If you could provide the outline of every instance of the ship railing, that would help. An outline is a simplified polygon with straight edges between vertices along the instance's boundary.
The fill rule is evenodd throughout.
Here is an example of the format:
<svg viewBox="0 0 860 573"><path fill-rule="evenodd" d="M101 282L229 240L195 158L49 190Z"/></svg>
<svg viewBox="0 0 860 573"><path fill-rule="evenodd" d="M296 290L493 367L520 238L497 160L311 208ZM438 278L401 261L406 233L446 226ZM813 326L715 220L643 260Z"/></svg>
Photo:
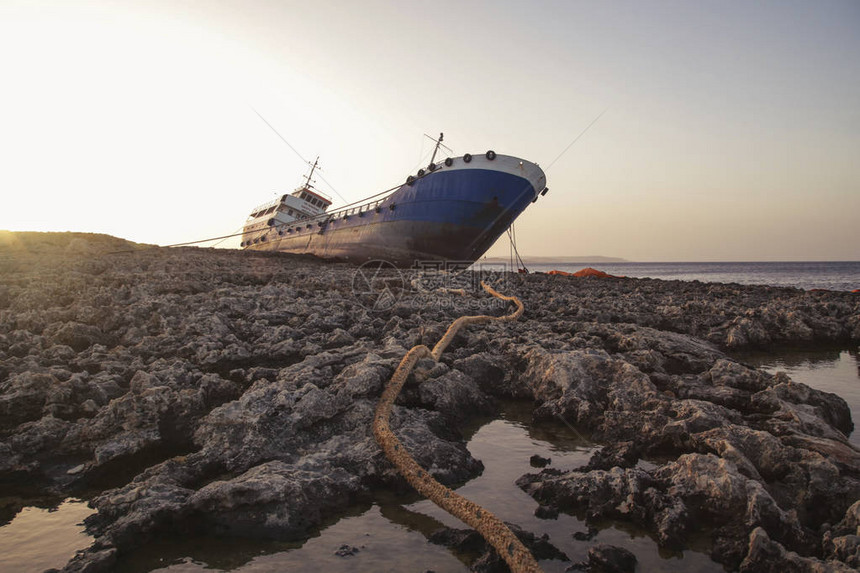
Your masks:
<svg viewBox="0 0 860 573"><path fill-rule="evenodd" d="M325 215L332 219L342 218L345 216L352 216L369 211L374 210L383 203L384 199L379 199L377 200L368 202L361 205L337 210L330 213L326 213Z"/></svg>
<svg viewBox="0 0 860 573"><path fill-rule="evenodd" d="M346 207L330 212L325 212L314 216L301 219L297 219L287 223L276 223L274 226L279 228L306 225L317 223L322 224L355 216L364 216L365 213L374 212L381 208L383 203L389 199L390 193L394 190L389 190L385 196L367 201L358 205L347 205Z"/></svg>
<svg viewBox="0 0 860 573"><path fill-rule="evenodd" d="M276 198L278 199L274 199L258 205L252 210L252 214L267 210L272 207L279 205L281 201L281 197Z"/></svg>

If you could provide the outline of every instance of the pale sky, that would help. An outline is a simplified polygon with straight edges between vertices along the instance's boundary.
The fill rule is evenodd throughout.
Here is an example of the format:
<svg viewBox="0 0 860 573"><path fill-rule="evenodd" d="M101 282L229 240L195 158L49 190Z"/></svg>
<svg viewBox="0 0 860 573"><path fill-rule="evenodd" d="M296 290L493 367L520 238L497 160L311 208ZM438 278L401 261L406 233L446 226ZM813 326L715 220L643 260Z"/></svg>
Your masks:
<svg viewBox="0 0 860 573"><path fill-rule="evenodd" d="M391 188L428 161L431 143L422 135L443 133L456 155L492 150L537 162L546 170L550 192L519 217L516 226L519 249L524 255L603 255L650 261L860 260L860 1L593 2L489 2L177 0L58 2L0 0L0 229L103 232L143 243L169 244L238 232L252 207L298 186L307 166L256 116L255 109L307 160L319 155L324 171L317 185L340 205ZM552 161L605 109L606 113L558 161ZM505 237L488 254L507 255Z"/></svg>

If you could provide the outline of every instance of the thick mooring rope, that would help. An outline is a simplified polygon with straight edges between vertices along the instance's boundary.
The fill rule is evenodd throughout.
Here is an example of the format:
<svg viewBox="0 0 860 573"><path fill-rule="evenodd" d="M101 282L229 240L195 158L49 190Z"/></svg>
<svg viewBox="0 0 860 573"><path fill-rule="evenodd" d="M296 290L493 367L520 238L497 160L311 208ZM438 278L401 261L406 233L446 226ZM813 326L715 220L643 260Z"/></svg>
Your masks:
<svg viewBox="0 0 860 573"><path fill-rule="evenodd" d="M437 361L460 329L471 324L479 324L495 321L514 321L523 314L523 305L516 297L502 295L482 281L481 286L491 295L505 301L513 301L518 309L510 315L495 317L485 315L460 317L454 321L432 351L425 345L415 346L407 352L384 390L374 416L373 429L375 438L382 448L388 460L392 462L409 483L420 493L448 512L479 532L497 551L514 573L539 572L540 568L530 552L501 520L479 505L465 498L438 482L412 458L391 430L389 424L390 413L395 400L416 363L423 358L431 358Z"/></svg>

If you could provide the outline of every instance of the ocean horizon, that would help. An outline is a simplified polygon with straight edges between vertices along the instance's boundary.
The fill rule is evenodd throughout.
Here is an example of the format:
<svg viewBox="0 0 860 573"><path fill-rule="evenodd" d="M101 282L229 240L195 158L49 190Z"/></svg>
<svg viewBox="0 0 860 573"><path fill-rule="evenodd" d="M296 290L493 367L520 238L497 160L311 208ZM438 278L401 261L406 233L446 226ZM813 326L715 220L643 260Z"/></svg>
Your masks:
<svg viewBox="0 0 860 573"><path fill-rule="evenodd" d="M791 287L806 290L821 289L835 291L852 291L860 289L860 261L825 261L757 262L622 262L586 261L546 262L525 258L525 264L530 272L547 272L551 270L575 272L589 266L612 275L633 278L641 278L749 285L764 285L778 287ZM509 265L509 261L502 261L498 257L477 262L495 264L502 262Z"/></svg>

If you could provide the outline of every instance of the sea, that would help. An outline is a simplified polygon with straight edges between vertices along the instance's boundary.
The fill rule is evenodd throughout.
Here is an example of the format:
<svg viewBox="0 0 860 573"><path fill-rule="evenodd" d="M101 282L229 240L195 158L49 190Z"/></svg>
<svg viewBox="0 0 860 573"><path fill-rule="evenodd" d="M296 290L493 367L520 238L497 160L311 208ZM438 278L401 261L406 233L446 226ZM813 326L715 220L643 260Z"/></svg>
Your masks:
<svg viewBox="0 0 860 573"><path fill-rule="evenodd" d="M526 260L526 266L530 272L547 272L551 270L574 272L589 267L617 276L717 283L731 283L747 285L764 285L799 288L804 290L819 289L838 291L852 291L860 288L860 261L822 262L624 262L530 263Z"/></svg>
<svg viewBox="0 0 860 573"><path fill-rule="evenodd" d="M147 545L146 549L122 556L115 570L133 573L166 572L324 570L349 572L408 571L467 572L473 555L458 554L427 541L431 533L444 525L463 528L461 524L418 495L397 495L380 490L374 498L329 521L306 540L291 543L207 537L163 538ZM563 513L556 519L540 519L533 514L538 504L513 483L523 474L536 471L528 461L535 454L552 459L552 468L572 468L584 464L599 446L560 422L533 423L530 403L503 402L500 416L476 419L461 431L471 453L485 464L484 472L458 489L460 493L539 536L545 534L571 561L549 560L540 563L545 571L565 572L572 563L586 560L588 548L598 542L622 546L636 554L640 571L723 572L724 568L710 559L707 539L695 540L682 551L661 550L649 533L626 522L599 522L597 535L589 541L578 540L571 534L588 530L584 520ZM84 530L82 520L93 512L86 499L30 497L24 492L5 491L0 486L0 571L37 573L51 567L60 568L78 551L94 541ZM640 278L765 285L840 291L860 290L860 262L676 263L576 263L529 264L529 271L563 270L571 273L588 266L614 275ZM848 403L856 424L860 425L860 348L854 345L820 348L781 348L733 355L738 361L772 372L784 371L794 380L841 396ZM860 448L860 430L847 436L853 445ZM358 550L345 557L337 553L344 544Z"/></svg>

